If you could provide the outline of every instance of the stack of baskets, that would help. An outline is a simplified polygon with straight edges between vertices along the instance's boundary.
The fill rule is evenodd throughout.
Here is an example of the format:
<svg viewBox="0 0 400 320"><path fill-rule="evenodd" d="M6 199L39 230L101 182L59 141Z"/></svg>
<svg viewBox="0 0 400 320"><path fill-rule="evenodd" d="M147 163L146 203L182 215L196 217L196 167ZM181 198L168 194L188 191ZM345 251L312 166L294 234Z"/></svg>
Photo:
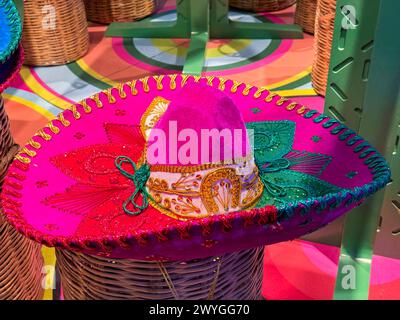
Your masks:
<svg viewBox="0 0 400 320"><path fill-rule="evenodd" d="M315 29L314 50L314 58L312 72L312 83L315 90L318 94L325 96L329 71L330 59L334 28L334 24L336 9L336 0L318 0Z"/></svg>
<svg viewBox="0 0 400 320"><path fill-rule="evenodd" d="M43 295L42 282L42 272L43 260L40 249L40 245L29 240L15 231L15 229L6 222L4 217L0 214L0 300L37 300L42 299Z"/></svg>
<svg viewBox="0 0 400 320"><path fill-rule="evenodd" d="M228 254L218 257L214 257L177 262L158 262L122 259L111 259L88 255L65 250L57 250L57 257L65 299L92 300L132 299L147 300L169 300L173 299L196 300L261 300L261 291L263 272L263 247Z"/></svg>
<svg viewBox="0 0 400 320"><path fill-rule="evenodd" d="M229 2L230 6L238 9L256 12L275 11L282 10L293 5L297 0L230 0Z"/></svg>
<svg viewBox="0 0 400 320"><path fill-rule="evenodd" d="M29 65L42 66L64 64L79 59L87 52L89 45L89 36L87 26L87 22L83 0L26 0L24 6L25 11L24 16L24 26L22 43L26 53L25 63Z"/></svg>
<svg viewBox="0 0 400 320"><path fill-rule="evenodd" d="M295 23L301 26L304 31L311 34L314 34L315 22L317 6L317 0L297 0L297 3L295 15Z"/></svg>
<svg viewBox="0 0 400 320"><path fill-rule="evenodd" d="M17 299L21 300L32 299L32 300L41 299L43 295L43 291L41 283L43 258L40 251L40 245L29 240L20 234L5 220L4 216L0 212L0 300L13 300ZM3 100L0 95L0 188L2 186L7 169L18 149L18 145L15 145L11 136L9 120L5 111Z"/></svg>
<svg viewBox="0 0 400 320"><path fill-rule="evenodd" d="M107 24L113 22L121 22L138 20L150 15L157 9L157 0L95 0L97 1L89 0L84 0L88 20L99 23Z"/></svg>
<svg viewBox="0 0 400 320"><path fill-rule="evenodd" d="M6 220L0 207L0 300L31 299L41 299L43 295L43 290L41 285L42 269L42 258L40 250L40 245L29 240L17 232ZM4 101L1 95L4 90L9 86L18 73L22 63L23 57L23 51L19 44L22 26L20 17L13 1L9 0L4 0L0 2L0 14L2 18L0 22L1 38L2 44L0 52L0 192L1 192L8 167L18 150L18 146L14 142L10 130L10 123L4 107Z"/></svg>

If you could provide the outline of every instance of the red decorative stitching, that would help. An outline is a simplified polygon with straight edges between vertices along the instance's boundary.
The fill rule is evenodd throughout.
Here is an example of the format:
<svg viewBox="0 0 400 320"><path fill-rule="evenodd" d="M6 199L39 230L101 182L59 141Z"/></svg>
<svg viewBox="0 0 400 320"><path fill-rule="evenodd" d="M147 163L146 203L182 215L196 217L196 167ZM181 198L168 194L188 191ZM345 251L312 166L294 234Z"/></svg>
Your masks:
<svg viewBox="0 0 400 320"><path fill-rule="evenodd" d="M252 210L249 215L245 216L244 219L244 227L248 227L254 224L254 221L253 221L255 214L254 210Z"/></svg>
<svg viewBox="0 0 400 320"><path fill-rule="evenodd" d="M136 239L139 245L144 246L148 245L149 242L148 235L144 233L140 233L135 235L135 239Z"/></svg>
<svg viewBox="0 0 400 320"><path fill-rule="evenodd" d="M22 198L22 194L20 192L13 190L6 188L8 189L3 189L3 194L12 196L16 198Z"/></svg>
<svg viewBox="0 0 400 320"><path fill-rule="evenodd" d="M23 188L22 184L18 182L14 181L9 180L11 179L6 179L4 182L3 186L8 186L14 188L18 190L22 190Z"/></svg>
<svg viewBox="0 0 400 320"><path fill-rule="evenodd" d="M168 241L167 231L165 230L161 230L156 232L155 231L155 235L157 239L159 242L163 242Z"/></svg>
<svg viewBox="0 0 400 320"><path fill-rule="evenodd" d="M231 219L229 219L229 217L225 215L223 215L222 217L221 215L222 229L225 232L230 232L233 228Z"/></svg>
<svg viewBox="0 0 400 320"><path fill-rule="evenodd" d="M29 168L29 164L23 163L19 161L15 161L13 162L13 166L14 166L20 170L25 171L27 171Z"/></svg>
<svg viewBox="0 0 400 320"><path fill-rule="evenodd" d="M189 231L189 226L187 225L178 225L177 228L178 231L181 239L190 239L191 237Z"/></svg>

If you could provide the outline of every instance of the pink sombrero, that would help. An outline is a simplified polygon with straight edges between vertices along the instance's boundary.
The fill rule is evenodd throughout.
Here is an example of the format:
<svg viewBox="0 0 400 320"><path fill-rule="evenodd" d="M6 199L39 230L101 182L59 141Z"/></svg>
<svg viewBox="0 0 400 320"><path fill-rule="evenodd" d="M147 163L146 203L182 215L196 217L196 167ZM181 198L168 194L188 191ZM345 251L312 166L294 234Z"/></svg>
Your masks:
<svg viewBox="0 0 400 320"><path fill-rule="evenodd" d="M97 94L65 111L35 135L21 151L11 166L4 185L2 204L6 215L17 230L34 240L50 246L117 258L128 258L146 260L186 260L216 255L292 239L320 228L361 203L365 198L386 185L390 178L390 171L384 159L364 140L338 121L283 98L265 89L216 77L196 77L184 75L148 77L130 82ZM225 129L246 134L234 138L240 148L226 148L226 142L199 149L187 145L191 133L201 137L204 129ZM188 129L172 148L170 123L175 123L178 133ZM205 149L218 158L202 158ZM182 158L168 152L173 149L180 150ZM163 138L161 132L168 132Z"/></svg>

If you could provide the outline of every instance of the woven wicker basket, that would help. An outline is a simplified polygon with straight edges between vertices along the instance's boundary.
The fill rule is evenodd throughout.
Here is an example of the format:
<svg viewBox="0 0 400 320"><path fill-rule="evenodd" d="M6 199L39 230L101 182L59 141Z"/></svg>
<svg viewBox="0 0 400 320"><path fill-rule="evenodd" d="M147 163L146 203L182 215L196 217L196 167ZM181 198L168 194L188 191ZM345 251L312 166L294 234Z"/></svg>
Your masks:
<svg viewBox="0 0 400 320"><path fill-rule="evenodd" d="M312 83L314 88L317 93L324 96L326 92L327 81L328 77L331 51L334 28L334 24L336 8L336 0L318 0L315 29L314 50L314 58L312 72Z"/></svg>
<svg viewBox="0 0 400 320"><path fill-rule="evenodd" d="M295 23L301 26L305 32L312 34L314 34L315 22L317 6L317 0L297 0L297 3L295 15Z"/></svg>
<svg viewBox="0 0 400 320"><path fill-rule="evenodd" d="M152 14L156 10L157 4L157 0L95 0L97 1L89 0L84 0L88 20L95 22L107 24L113 22L118 22L138 20Z"/></svg>
<svg viewBox="0 0 400 320"><path fill-rule="evenodd" d="M27 239L15 231L8 223L0 211L0 300L12 300L41 299L43 295L43 290L41 286L42 268L43 262L40 250L40 245ZM5 174L8 166L19 149L13 142L9 128L9 121L4 109L3 102L0 95L0 132L1 136L0 145L0 188L3 183Z"/></svg>
<svg viewBox="0 0 400 320"><path fill-rule="evenodd" d="M297 0L229 0L230 7L231 6L238 9L256 12L265 12L282 10L293 5Z"/></svg>
<svg viewBox="0 0 400 320"><path fill-rule="evenodd" d="M89 45L89 37L83 0L26 0L24 6L25 10L22 43L25 50L25 64L39 66L65 64L80 58L87 52Z"/></svg>
<svg viewBox="0 0 400 320"><path fill-rule="evenodd" d="M57 250L57 260L59 265L62 285L65 299L77 299L81 300L92 299L123 299L156 300L186 299L195 300L224 300L228 299L239 300L257 300L261 298L261 290L263 271L263 247L220 256L181 262L149 262L136 260L116 259L105 258L67 251Z"/></svg>

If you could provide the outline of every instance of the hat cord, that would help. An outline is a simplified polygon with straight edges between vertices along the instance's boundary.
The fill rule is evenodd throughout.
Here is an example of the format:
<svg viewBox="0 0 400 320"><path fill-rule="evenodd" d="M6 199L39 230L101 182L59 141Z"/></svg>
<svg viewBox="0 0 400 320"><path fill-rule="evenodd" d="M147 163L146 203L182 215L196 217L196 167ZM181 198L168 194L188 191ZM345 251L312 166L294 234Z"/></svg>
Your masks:
<svg viewBox="0 0 400 320"><path fill-rule="evenodd" d="M123 209L126 214L133 216L139 215L148 207L149 203L149 199L155 201L152 197L148 192L146 188L146 184L150 176L150 169L149 164L145 163L138 168L135 162L130 158L126 156L118 156L115 160L115 165L122 175L129 179L133 182L135 186L135 190L131 196L123 203ZM134 173L128 172L123 168L123 164L129 164L134 168ZM142 196L142 204L138 204L138 200L140 193ZM133 211L128 208L129 205L131 205L138 210Z"/></svg>
<svg viewBox="0 0 400 320"><path fill-rule="evenodd" d="M259 162L256 161L256 164L260 173L265 173L259 176L263 184L265 189L270 195L274 197L278 197L285 196L286 192L284 188L273 182L269 179L268 180L268 175L267 173L281 170L284 163L283 169L284 168L289 165L287 163L283 161L283 165L280 160L285 160L280 158L278 162L277 160L277 165L271 165L271 167L267 167L263 164Z"/></svg>

